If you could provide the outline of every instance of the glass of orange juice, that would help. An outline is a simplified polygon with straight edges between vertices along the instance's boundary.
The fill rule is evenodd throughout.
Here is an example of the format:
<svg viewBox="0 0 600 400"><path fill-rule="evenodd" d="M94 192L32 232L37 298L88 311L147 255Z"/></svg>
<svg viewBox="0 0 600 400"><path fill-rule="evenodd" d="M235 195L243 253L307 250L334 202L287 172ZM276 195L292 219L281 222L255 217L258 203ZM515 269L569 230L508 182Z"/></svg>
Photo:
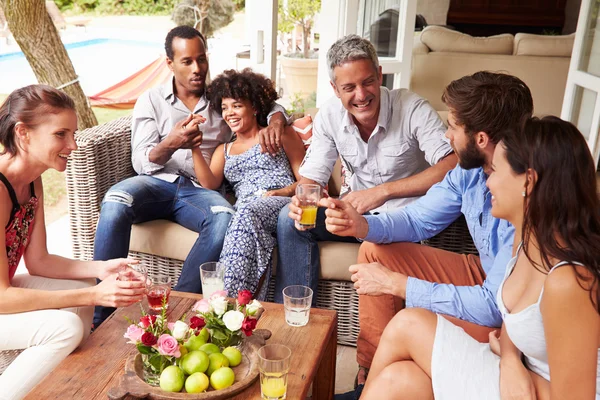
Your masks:
<svg viewBox="0 0 600 400"><path fill-rule="evenodd" d="M290 368L291 351L288 346L277 344L270 344L259 348L258 353L261 388L261 398L267 400L279 400L286 399L288 373Z"/></svg>
<svg viewBox="0 0 600 400"><path fill-rule="evenodd" d="M298 224L300 229L303 230L315 228L316 224L317 210L317 204L321 197L321 186L316 184L298 184L296 188L296 198L299 200L302 211L301 219Z"/></svg>

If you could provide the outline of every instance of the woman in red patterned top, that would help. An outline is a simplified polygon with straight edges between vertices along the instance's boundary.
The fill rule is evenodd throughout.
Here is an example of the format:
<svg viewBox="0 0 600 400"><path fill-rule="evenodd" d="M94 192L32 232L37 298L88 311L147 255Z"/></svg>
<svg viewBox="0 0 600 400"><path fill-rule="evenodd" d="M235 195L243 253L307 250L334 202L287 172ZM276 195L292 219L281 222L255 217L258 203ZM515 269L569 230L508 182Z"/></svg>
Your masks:
<svg viewBox="0 0 600 400"><path fill-rule="evenodd" d="M0 231L0 242L5 242L5 250L0 249L0 351L6 350L25 349L0 376L0 398L20 399L81 343L89 333L94 305L117 307L126 306L141 300L144 292L143 282L116 281L117 271L136 261L125 259L91 262L77 261L49 254L47 250L43 203L42 173L50 168L64 172L70 152L77 148L74 138L77 122L73 101L64 93L49 86L32 85L13 91L0 108L0 223L6 228ZM22 256L29 274L14 275ZM93 278L98 278L103 281L96 286Z"/></svg>

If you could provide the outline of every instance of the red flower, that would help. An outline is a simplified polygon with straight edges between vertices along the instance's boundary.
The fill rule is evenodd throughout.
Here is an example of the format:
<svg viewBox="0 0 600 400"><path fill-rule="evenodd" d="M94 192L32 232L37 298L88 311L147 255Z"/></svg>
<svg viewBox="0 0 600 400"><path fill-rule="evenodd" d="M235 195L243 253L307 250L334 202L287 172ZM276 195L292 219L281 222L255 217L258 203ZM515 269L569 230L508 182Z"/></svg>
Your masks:
<svg viewBox="0 0 600 400"><path fill-rule="evenodd" d="M191 329L198 329L203 328L206 324L205 320L202 318L197 316L193 316L190 320L190 325L189 325Z"/></svg>
<svg viewBox="0 0 600 400"><path fill-rule="evenodd" d="M238 293L238 297L237 300L239 304L239 305L244 306L250 303L252 299L252 293L248 290L243 290Z"/></svg>
<svg viewBox="0 0 600 400"><path fill-rule="evenodd" d="M157 343L157 339L152 333L148 332L144 332L141 338L141 340L142 344L149 347L154 345Z"/></svg>
<svg viewBox="0 0 600 400"><path fill-rule="evenodd" d="M140 322L143 328L147 328L148 326L153 325L156 321L156 316L154 315L145 315L141 317Z"/></svg>
<svg viewBox="0 0 600 400"><path fill-rule="evenodd" d="M241 329L247 337L252 335L252 331L256 328L257 322L257 320L253 318L246 317L243 322L242 325Z"/></svg>

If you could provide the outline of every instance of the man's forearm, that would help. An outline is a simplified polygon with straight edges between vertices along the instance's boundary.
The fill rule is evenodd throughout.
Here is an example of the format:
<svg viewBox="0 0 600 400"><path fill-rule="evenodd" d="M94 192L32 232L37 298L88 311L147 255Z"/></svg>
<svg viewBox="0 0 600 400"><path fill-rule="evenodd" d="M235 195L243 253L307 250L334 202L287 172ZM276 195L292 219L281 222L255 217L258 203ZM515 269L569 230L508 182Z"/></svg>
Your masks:
<svg viewBox="0 0 600 400"><path fill-rule="evenodd" d="M286 125L287 123L286 119L283 113L281 112L277 112L270 117L268 124L269 126L274 127L280 126L282 127Z"/></svg>
<svg viewBox="0 0 600 400"><path fill-rule="evenodd" d="M434 165L415 175L392 182L381 185L381 189L384 191L386 199L415 197L424 195L433 185L441 181L449 170L453 169L456 165L457 161L457 156L453 153L447 156Z"/></svg>
<svg viewBox="0 0 600 400"><path fill-rule="evenodd" d="M148 155L148 160L154 164L163 165L167 163L173 154L177 149L170 147L168 141L164 140L151 149Z"/></svg>

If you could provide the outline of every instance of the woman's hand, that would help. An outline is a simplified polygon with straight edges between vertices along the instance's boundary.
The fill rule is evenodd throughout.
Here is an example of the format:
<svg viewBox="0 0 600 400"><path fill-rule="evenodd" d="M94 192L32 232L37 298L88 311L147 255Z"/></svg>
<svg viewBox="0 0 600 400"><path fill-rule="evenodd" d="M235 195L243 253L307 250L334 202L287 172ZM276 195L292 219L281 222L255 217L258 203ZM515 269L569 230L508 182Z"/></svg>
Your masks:
<svg viewBox="0 0 600 400"><path fill-rule="evenodd" d="M287 188L280 188L282 189L278 189L267 191L264 195L264 197L280 196L281 197L292 197L294 193L293 191Z"/></svg>
<svg viewBox="0 0 600 400"><path fill-rule="evenodd" d="M501 355L501 347L498 335L498 332L499 331L495 330L489 333L489 345L492 352L496 355L500 357Z"/></svg>
<svg viewBox="0 0 600 400"><path fill-rule="evenodd" d="M100 280L104 280L111 275L116 274L122 269L126 268L130 264L138 264L139 260L128 258L120 258L118 259L112 259L104 262L100 268L97 276Z"/></svg>
<svg viewBox="0 0 600 400"><path fill-rule="evenodd" d="M146 290L146 286L144 282L140 281L119 281L116 274L112 274L103 280L93 288L94 295L93 304L110 307L125 307L142 300Z"/></svg>
<svg viewBox="0 0 600 400"><path fill-rule="evenodd" d="M530 373L519 359L509 359L511 360L502 359L500 363L500 392L502 400L537 400L535 387Z"/></svg>

